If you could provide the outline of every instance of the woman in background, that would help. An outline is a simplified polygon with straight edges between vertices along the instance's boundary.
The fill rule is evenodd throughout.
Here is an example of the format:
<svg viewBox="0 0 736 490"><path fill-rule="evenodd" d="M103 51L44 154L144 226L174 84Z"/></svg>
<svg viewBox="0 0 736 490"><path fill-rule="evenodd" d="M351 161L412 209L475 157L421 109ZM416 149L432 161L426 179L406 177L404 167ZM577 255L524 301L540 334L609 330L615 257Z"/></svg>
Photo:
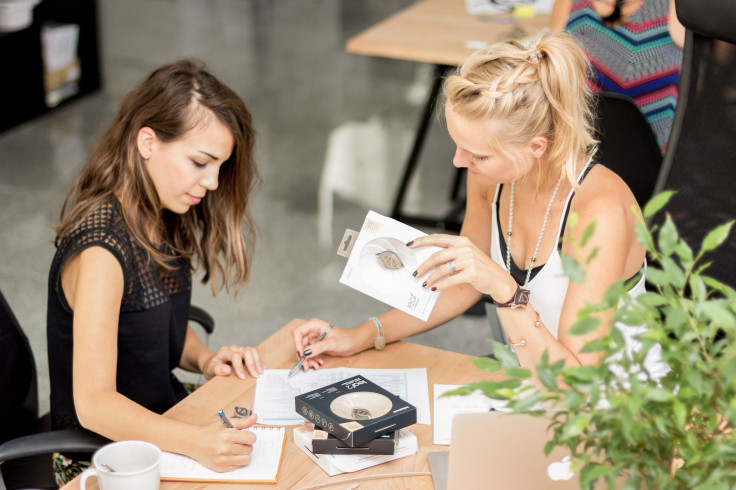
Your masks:
<svg viewBox="0 0 736 490"><path fill-rule="evenodd" d="M673 0L556 0L551 13L551 30L556 31L565 31L572 35L585 51L594 70L590 82L592 90L614 92L626 95L632 98L650 124L660 149L664 153L671 128L678 95L677 84L681 63L685 30L677 19Z"/></svg>
<svg viewBox="0 0 736 490"><path fill-rule="evenodd" d="M592 133L591 93L586 84L587 62L584 52L568 34L545 34L528 48L514 41L500 43L475 53L444 83L446 125L457 149L452 164L468 170L466 212L460 236L433 234L409 242L409 248L432 246L441 247L413 273L423 286L441 292L427 323L395 309L352 329L334 327L322 342L314 343L328 325L317 318L293 329L294 346L300 357L308 345L312 351L303 369L320 367L319 354L348 355L414 335L442 324L465 312L485 294L490 295L497 307L500 320L522 366L532 367L548 351L551 363L560 359L571 365L591 365L599 362L601 354L582 350L586 342L608 335L613 319L613 309L599 314L600 327L586 335L569 334L579 311L587 305L600 303L610 286L620 280L628 281L630 296L644 292L645 249L636 240L635 227L642 215L630 190L616 174L591 160L596 148ZM586 267L583 282L571 282L562 268L563 253ZM595 234L582 241L585 228L595 225Z"/></svg>
<svg viewBox="0 0 736 490"><path fill-rule="evenodd" d="M210 377L218 375L257 376L264 368L256 348L231 345L213 353L199 339L188 323L193 268L201 268L215 292L223 287L244 285L249 275L249 240L253 231L246 210L257 171L253 156L254 133L249 112L242 100L195 61L182 61L158 68L124 99L112 124L101 139L67 197L55 241L57 247L49 278L47 328L51 391L51 411L54 428L84 428L114 440L129 439L148 441L167 451L185 454L216 471L231 470L249 463L255 437L252 432L225 428L213 412L212 422L199 426L160 416L188 394L171 371L178 367ZM63 484L83 468L90 455L57 456L54 463L58 483ZM239 430L252 426L257 417L234 421Z"/></svg>

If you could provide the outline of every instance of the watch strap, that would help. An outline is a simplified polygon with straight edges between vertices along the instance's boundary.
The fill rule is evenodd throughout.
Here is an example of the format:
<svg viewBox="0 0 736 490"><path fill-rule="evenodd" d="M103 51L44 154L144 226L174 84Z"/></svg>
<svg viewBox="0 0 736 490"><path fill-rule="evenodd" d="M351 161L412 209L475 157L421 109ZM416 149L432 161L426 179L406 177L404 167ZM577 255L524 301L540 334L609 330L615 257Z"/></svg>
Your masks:
<svg viewBox="0 0 736 490"><path fill-rule="evenodd" d="M530 297L530 290L522 288L518 283L516 290L510 300L504 303L494 302L497 308L525 308L528 304Z"/></svg>

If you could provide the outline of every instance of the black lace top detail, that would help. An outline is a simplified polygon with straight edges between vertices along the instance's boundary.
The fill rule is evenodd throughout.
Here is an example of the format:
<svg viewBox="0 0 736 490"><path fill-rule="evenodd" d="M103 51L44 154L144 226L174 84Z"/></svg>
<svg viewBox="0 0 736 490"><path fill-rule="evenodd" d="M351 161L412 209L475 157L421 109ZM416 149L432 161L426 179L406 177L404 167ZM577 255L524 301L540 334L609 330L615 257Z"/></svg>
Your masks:
<svg viewBox="0 0 736 490"><path fill-rule="evenodd" d="M85 249L94 246L103 247L115 256L123 271L124 289L119 316L118 333L117 389L122 394L153 411L163 413L185 396L185 391L172 375L171 370L178 366L184 346L191 295L191 270L186 260L172 256L173 270L160 269L133 240L124 220L119 200L114 199L100 207L83 220L60 241L50 269L48 293L47 332L51 395L52 420L64 420L64 426L79 426L74 407L72 389L73 312L67 302L61 286L61 270L68 260Z"/></svg>

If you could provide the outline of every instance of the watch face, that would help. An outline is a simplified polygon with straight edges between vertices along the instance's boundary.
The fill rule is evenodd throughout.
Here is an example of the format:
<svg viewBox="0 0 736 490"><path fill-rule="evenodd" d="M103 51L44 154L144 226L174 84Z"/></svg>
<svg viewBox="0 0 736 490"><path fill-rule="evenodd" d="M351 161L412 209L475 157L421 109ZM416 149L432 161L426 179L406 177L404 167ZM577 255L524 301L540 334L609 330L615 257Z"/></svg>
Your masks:
<svg viewBox="0 0 736 490"><path fill-rule="evenodd" d="M374 345L375 349L380 350L382 350L385 346L385 338L382 336L380 336L375 339Z"/></svg>
<svg viewBox="0 0 736 490"><path fill-rule="evenodd" d="M527 289L519 289L514 302L519 305L527 305L529 301L530 295L530 291Z"/></svg>

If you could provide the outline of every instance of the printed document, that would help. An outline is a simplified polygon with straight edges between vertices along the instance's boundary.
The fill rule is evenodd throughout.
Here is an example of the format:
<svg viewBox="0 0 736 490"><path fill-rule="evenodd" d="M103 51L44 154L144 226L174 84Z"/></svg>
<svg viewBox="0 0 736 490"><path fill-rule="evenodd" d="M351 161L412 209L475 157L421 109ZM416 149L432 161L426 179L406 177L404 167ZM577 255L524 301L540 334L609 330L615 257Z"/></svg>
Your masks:
<svg viewBox="0 0 736 490"><path fill-rule="evenodd" d="M270 425L300 425L306 420L296 412L294 398L298 395L314 390L359 374L413 405L417 408L417 424L431 424L427 375L426 368L398 369L334 368L301 372L289 379L288 375L289 369L267 369L257 379L254 404L254 412L258 414L258 423Z"/></svg>

